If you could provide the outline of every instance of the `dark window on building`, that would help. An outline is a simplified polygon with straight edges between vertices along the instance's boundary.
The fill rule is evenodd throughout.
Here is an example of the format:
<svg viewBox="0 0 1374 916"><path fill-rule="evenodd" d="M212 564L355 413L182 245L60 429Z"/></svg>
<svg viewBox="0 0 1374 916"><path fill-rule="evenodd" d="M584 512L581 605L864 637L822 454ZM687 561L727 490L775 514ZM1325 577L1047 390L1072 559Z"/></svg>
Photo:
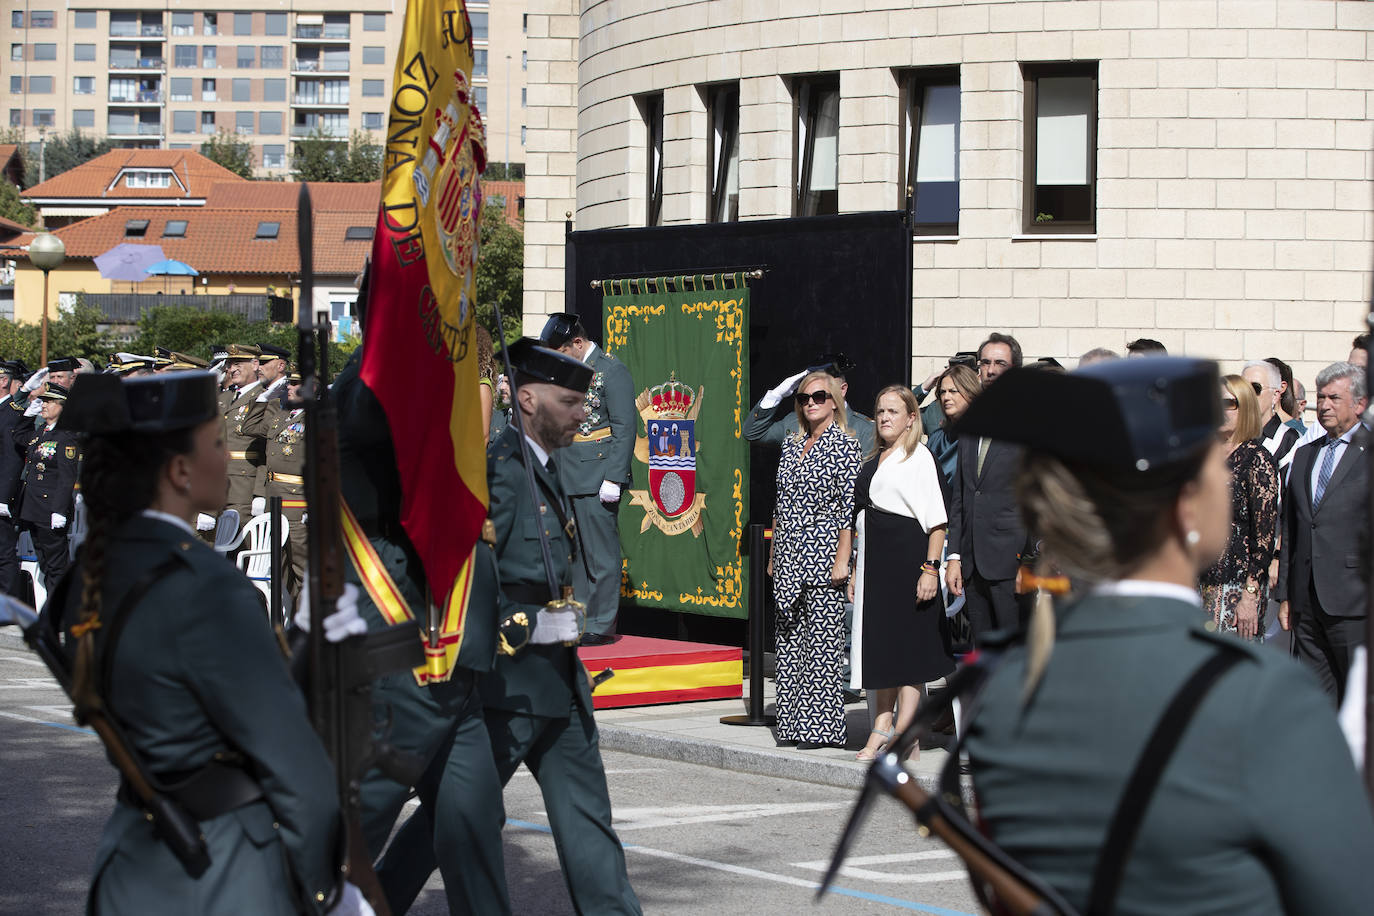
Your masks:
<svg viewBox="0 0 1374 916"><path fill-rule="evenodd" d="M16 95L22 95L24 91L24 79L22 75L10 75L10 93Z"/></svg>
<svg viewBox="0 0 1374 916"><path fill-rule="evenodd" d="M1023 65L1025 114L1023 229L1029 233L1089 233L1095 231L1096 138L1097 118L1097 62Z"/></svg>
<svg viewBox="0 0 1374 916"><path fill-rule="evenodd" d="M23 109L9 109L9 126L18 127L23 125Z"/></svg>
<svg viewBox="0 0 1374 916"><path fill-rule="evenodd" d="M202 51L202 68L214 69L218 67L217 60L217 46L203 46Z"/></svg>
<svg viewBox="0 0 1374 916"><path fill-rule="evenodd" d="M362 128L365 130L382 130L384 125L383 118L383 114L379 112L364 112L362 115Z"/></svg>
<svg viewBox="0 0 1374 916"><path fill-rule="evenodd" d="M236 64L239 69L250 69L256 66L257 50L256 46L250 46L241 45L237 47Z"/></svg>
<svg viewBox="0 0 1374 916"><path fill-rule="evenodd" d="M201 122L201 131L204 133L214 133L216 130L216 122L215 113L211 111L202 111L200 120Z"/></svg>
<svg viewBox="0 0 1374 916"><path fill-rule="evenodd" d="M287 79L266 79L262 81L263 97L263 101L272 102L283 102L286 100L287 84Z"/></svg>
<svg viewBox="0 0 1374 916"><path fill-rule="evenodd" d="M21 10L14 10L12 13L12 28L17 29L24 29L24 12Z"/></svg>
<svg viewBox="0 0 1374 916"><path fill-rule="evenodd" d="M150 222L145 219L140 220L128 220L126 223L126 229L125 236L129 238L140 238L145 236Z"/></svg>
<svg viewBox="0 0 1374 916"><path fill-rule="evenodd" d="M74 109L72 113L72 127L76 129L91 128L93 129L95 125L95 112L91 109Z"/></svg>
<svg viewBox="0 0 1374 916"><path fill-rule="evenodd" d="M363 27L364 31L377 32L384 32L386 29L386 15L382 13L363 13Z"/></svg>
<svg viewBox="0 0 1374 916"><path fill-rule="evenodd" d="M50 76L31 76L29 79L28 88L29 94L38 95L52 94L54 78Z"/></svg>
<svg viewBox="0 0 1374 916"><path fill-rule="evenodd" d="M38 61L53 61L57 59L57 45L54 43L37 43L33 45L34 53L33 60Z"/></svg>
<svg viewBox="0 0 1374 916"><path fill-rule="evenodd" d="M470 10L469 15L472 31L472 38L475 40L485 41L488 37L488 12L475 12Z"/></svg>
<svg viewBox="0 0 1374 916"><path fill-rule="evenodd" d="M235 113L235 132L241 135L247 135L254 133L254 112L250 111L239 111Z"/></svg>
<svg viewBox="0 0 1374 916"><path fill-rule="evenodd" d="M172 129L173 133L196 133L196 112L188 110L174 110L172 113Z"/></svg>
<svg viewBox="0 0 1374 916"><path fill-rule="evenodd" d="M174 67L179 68L193 68L197 66L197 47L193 45L176 45L174 48Z"/></svg>
<svg viewBox="0 0 1374 916"><path fill-rule="evenodd" d="M960 89L957 67L911 71L903 74L901 87L903 114L901 125L903 152L900 165L898 198L902 205L910 207L913 230L916 234L957 234L959 217L959 171Z"/></svg>
<svg viewBox="0 0 1374 916"><path fill-rule="evenodd" d="M285 164L285 145L281 144L265 144L262 148L262 166L265 168L284 168Z"/></svg>
<svg viewBox="0 0 1374 916"><path fill-rule="evenodd" d="M241 12L233 14L233 34L237 36L248 36L253 34L252 27L253 14L250 12Z"/></svg>
<svg viewBox="0 0 1374 916"><path fill-rule="evenodd" d="M384 80L372 79L363 79L361 82L361 93L363 97L384 97Z"/></svg>
<svg viewBox="0 0 1374 916"><path fill-rule="evenodd" d="M354 226L347 228L345 238L347 240L371 240L374 235L374 227L370 226Z"/></svg>
<svg viewBox="0 0 1374 916"><path fill-rule="evenodd" d="M55 109L35 109L33 112L33 122L34 126L52 127L55 123Z"/></svg>
<svg viewBox="0 0 1374 916"><path fill-rule="evenodd" d="M645 125L646 147L646 226L660 225L662 220L663 188L664 97L662 93L642 97L639 102Z"/></svg>
<svg viewBox="0 0 1374 916"><path fill-rule="evenodd" d="M79 43L73 45L73 61L96 61L96 46L92 43Z"/></svg>
<svg viewBox="0 0 1374 916"><path fill-rule="evenodd" d="M73 78L73 94L80 95L94 95L94 77L85 77L79 76Z"/></svg>
<svg viewBox="0 0 1374 916"><path fill-rule="evenodd" d="M475 49L473 53L474 55L474 60L472 76L475 78L480 77L486 77L488 74L488 51L485 49Z"/></svg>
<svg viewBox="0 0 1374 916"><path fill-rule="evenodd" d="M708 220L715 222L738 221L738 180L739 158L738 140L739 130L739 84L732 83L707 87L706 94L708 121L708 147L707 158L709 198Z"/></svg>
<svg viewBox="0 0 1374 916"><path fill-rule="evenodd" d="M178 12L174 11L171 15L171 27L173 36L189 36L195 34L194 21L194 12Z"/></svg>
<svg viewBox="0 0 1374 916"><path fill-rule="evenodd" d="M278 222L260 222L257 227L255 238L260 239L273 239L277 238L280 225Z"/></svg>
<svg viewBox="0 0 1374 916"><path fill-rule="evenodd" d="M236 78L231 80L231 100L234 102L246 102L251 101L251 80L242 78Z"/></svg>
<svg viewBox="0 0 1374 916"><path fill-rule="evenodd" d="M485 115L487 108L487 86L475 86L473 89L473 100L480 112Z"/></svg>
<svg viewBox="0 0 1374 916"><path fill-rule="evenodd" d="M54 28L55 22L54 12L50 10L32 10L29 14L29 28L34 29L50 29Z"/></svg>
<svg viewBox="0 0 1374 916"><path fill-rule="evenodd" d="M24 61L24 45L21 43L11 43L11 61Z"/></svg>
<svg viewBox="0 0 1374 916"><path fill-rule="evenodd" d="M258 113L258 132L264 135L275 136L283 134L283 113L279 111L263 111Z"/></svg>
<svg viewBox="0 0 1374 916"><path fill-rule="evenodd" d="M193 85L193 79L184 77L174 77L170 79L170 101L192 101Z"/></svg>
<svg viewBox="0 0 1374 916"><path fill-rule="evenodd" d="M97 15L96 11L86 10L88 11L75 11L73 24L75 29L92 29L97 27Z"/></svg>
<svg viewBox="0 0 1374 916"><path fill-rule="evenodd" d="M283 46L262 46L260 54L260 66L265 69L281 69L284 65L284 50Z"/></svg>
<svg viewBox="0 0 1374 916"><path fill-rule="evenodd" d="M840 94L838 77L799 77L794 83L794 127L796 139L793 164L794 182L794 215L803 216L838 214L838 122Z"/></svg>
<svg viewBox="0 0 1374 916"><path fill-rule="evenodd" d="M265 15L265 34L269 36L283 36L287 35L287 14L283 12L267 12Z"/></svg>
<svg viewBox="0 0 1374 916"><path fill-rule="evenodd" d="M185 238L188 223L186 220L167 220L164 227L163 238Z"/></svg>
<svg viewBox="0 0 1374 916"><path fill-rule="evenodd" d="M362 50L362 63L366 65L383 65L386 63L385 52L385 48L381 46L364 46Z"/></svg>
<svg viewBox="0 0 1374 916"><path fill-rule="evenodd" d="M202 14L202 34L208 36L213 36L218 34L217 21L217 13L211 13L207 12Z"/></svg>

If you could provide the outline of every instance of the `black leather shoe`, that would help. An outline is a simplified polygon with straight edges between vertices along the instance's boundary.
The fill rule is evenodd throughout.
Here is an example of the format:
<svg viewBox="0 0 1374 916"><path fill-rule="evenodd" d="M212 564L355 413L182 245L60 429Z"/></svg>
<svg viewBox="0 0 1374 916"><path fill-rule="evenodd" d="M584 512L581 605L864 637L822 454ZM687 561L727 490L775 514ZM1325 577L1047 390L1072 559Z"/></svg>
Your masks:
<svg viewBox="0 0 1374 916"><path fill-rule="evenodd" d="M796 745L798 750L813 750L825 748L840 748L844 746L836 743L824 742L818 742L802 741Z"/></svg>
<svg viewBox="0 0 1374 916"><path fill-rule="evenodd" d="M592 634L588 633L583 635L580 640L580 645L585 646L599 646L613 644L616 640L616 636L612 635L598 634Z"/></svg>

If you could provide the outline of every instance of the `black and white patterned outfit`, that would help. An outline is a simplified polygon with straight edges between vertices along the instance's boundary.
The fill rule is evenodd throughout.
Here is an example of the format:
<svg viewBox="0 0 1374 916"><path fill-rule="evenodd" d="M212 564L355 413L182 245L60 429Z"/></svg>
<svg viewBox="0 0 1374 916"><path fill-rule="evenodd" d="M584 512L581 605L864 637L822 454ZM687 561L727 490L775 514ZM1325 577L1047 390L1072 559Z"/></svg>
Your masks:
<svg viewBox="0 0 1374 916"><path fill-rule="evenodd" d="M854 484L861 462L861 448L857 440L832 422L804 456L804 434L792 435L784 442L778 470L772 557L776 608L776 695L777 739L842 745L846 738L844 709L840 686L845 641L844 624L845 587L830 584L840 531L849 527L853 512Z"/></svg>

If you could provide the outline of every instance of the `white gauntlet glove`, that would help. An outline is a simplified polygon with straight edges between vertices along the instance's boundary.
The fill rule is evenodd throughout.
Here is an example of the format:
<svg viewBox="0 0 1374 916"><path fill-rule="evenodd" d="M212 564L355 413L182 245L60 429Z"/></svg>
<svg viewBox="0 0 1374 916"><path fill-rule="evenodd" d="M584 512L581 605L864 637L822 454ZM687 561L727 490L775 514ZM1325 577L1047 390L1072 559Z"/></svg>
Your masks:
<svg viewBox="0 0 1374 916"><path fill-rule="evenodd" d="M286 377L284 376L275 381L260 394L256 399L257 402L264 403L273 398L286 382Z"/></svg>
<svg viewBox="0 0 1374 916"><path fill-rule="evenodd" d="M612 482L604 480L599 489L599 500L604 504L612 504L618 502L621 497L621 489L620 485Z"/></svg>
<svg viewBox="0 0 1374 916"><path fill-rule="evenodd" d="M209 531L215 529L217 522L216 517L203 513L198 513L195 524L196 531Z"/></svg>
<svg viewBox="0 0 1374 916"><path fill-rule="evenodd" d="M31 376L20 388L25 392L33 392L42 386L48 378L49 372L48 368L43 368Z"/></svg>
<svg viewBox="0 0 1374 916"><path fill-rule="evenodd" d="M529 642L538 645L557 644L576 641L581 636L578 613L570 608L553 610L546 607L539 610L535 628L529 638Z"/></svg>
<svg viewBox="0 0 1374 916"><path fill-rule="evenodd" d="M67 518L63 515L56 513L52 513L50 521L52 529L56 530L64 528L67 523Z"/></svg>
<svg viewBox="0 0 1374 916"><path fill-rule="evenodd" d="M266 501L265 497L254 497L251 502L250 512L252 516L263 515L266 511Z"/></svg>
<svg viewBox="0 0 1374 916"><path fill-rule="evenodd" d="M24 417L33 417L38 416L41 411L43 401L37 398L33 398L24 412Z"/></svg>
<svg viewBox="0 0 1374 916"><path fill-rule="evenodd" d="M324 618L325 637L328 642L338 642L348 637L367 634L367 624L358 611L358 588L351 583L345 583L344 592L336 601L335 612ZM305 632L309 632L311 622L309 618L309 585L308 580L302 585L299 606L293 619L295 626Z"/></svg>
<svg viewBox="0 0 1374 916"><path fill-rule="evenodd" d="M785 379L776 387L768 391L761 400L759 406L766 410L772 409L781 403L783 399L793 394L801 380L806 375L808 370L803 370Z"/></svg>
<svg viewBox="0 0 1374 916"><path fill-rule="evenodd" d="M12 517L10 509L8 504L0 504L0 517L8 518Z"/></svg>

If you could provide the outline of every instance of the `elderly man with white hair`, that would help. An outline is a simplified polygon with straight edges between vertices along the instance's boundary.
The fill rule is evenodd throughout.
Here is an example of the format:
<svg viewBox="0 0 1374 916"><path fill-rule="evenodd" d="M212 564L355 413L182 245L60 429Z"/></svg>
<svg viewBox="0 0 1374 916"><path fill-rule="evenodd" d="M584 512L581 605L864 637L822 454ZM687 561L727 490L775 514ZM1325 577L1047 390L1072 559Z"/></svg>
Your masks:
<svg viewBox="0 0 1374 916"><path fill-rule="evenodd" d="M1255 388L1261 412L1262 428L1260 438L1264 447L1274 458L1285 481L1287 470L1293 458L1293 450L1301 437L1298 431L1287 425L1278 414L1277 409L1282 387L1282 377L1278 368L1264 359L1246 363L1242 373L1243 377Z"/></svg>

